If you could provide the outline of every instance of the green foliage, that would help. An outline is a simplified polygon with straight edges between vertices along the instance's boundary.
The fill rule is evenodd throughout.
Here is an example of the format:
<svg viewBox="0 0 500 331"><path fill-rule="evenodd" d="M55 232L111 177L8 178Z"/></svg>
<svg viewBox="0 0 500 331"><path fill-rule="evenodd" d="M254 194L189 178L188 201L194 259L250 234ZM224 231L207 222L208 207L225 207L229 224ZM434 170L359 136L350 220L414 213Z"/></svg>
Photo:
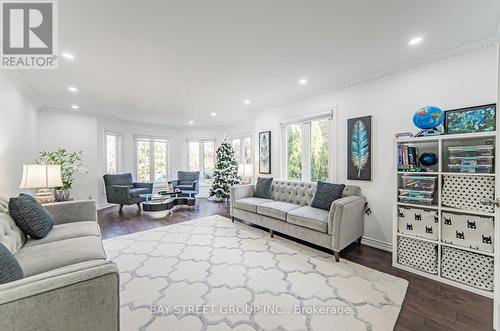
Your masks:
<svg viewBox="0 0 500 331"><path fill-rule="evenodd" d="M293 124L295 125L290 125L287 129L287 144L288 148L287 155L287 160L288 162L287 167L288 179L293 180L300 180L302 177L302 131L300 125Z"/></svg>
<svg viewBox="0 0 500 331"><path fill-rule="evenodd" d="M83 152L82 151L74 152L68 152L65 148L59 148L56 152L44 151L40 152L40 157L34 161L38 164L61 165L61 173L63 185L63 189L71 189L72 185L74 181L74 177L75 173L81 171L82 167L81 160L82 160Z"/></svg>
<svg viewBox="0 0 500 331"><path fill-rule="evenodd" d="M225 139L223 143L219 147L216 152L216 160L215 169L213 173L213 179L209 194L210 197L215 197L219 199L225 199L229 197L229 190L231 186L238 185L241 183L241 179L238 175L238 163L234 155L234 151L230 143Z"/></svg>

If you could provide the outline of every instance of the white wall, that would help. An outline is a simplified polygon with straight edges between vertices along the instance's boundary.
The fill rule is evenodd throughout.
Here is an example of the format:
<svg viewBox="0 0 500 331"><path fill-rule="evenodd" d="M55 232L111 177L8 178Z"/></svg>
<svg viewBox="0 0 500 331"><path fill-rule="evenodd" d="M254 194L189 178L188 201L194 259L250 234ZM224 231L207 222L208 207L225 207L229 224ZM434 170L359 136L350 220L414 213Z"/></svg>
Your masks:
<svg viewBox="0 0 500 331"><path fill-rule="evenodd" d="M100 173L98 165L97 138L97 120L94 118L76 115L72 113L53 112L41 111L39 115L38 125L39 129L37 149L40 151L55 151L59 148L64 148L71 152L83 151L82 165L90 170L88 174L76 174L76 179L73 185L71 193L73 198L78 199L97 199L98 195L97 187Z"/></svg>
<svg viewBox="0 0 500 331"><path fill-rule="evenodd" d="M36 157L37 112L33 107L10 81L5 74L0 72L0 110L1 114L0 127L0 196L13 196L19 193L19 184L21 180L22 172L22 165L28 163L32 163Z"/></svg>
<svg viewBox="0 0 500 331"><path fill-rule="evenodd" d="M435 105L446 109L450 109L496 102L496 49L490 49L402 75L305 99L258 113L255 119L255 132L272 130L272 177L281 178L281 171L280 120L319 112L337 106L338 125L337 160L335 164L338 170L337 182L359 185L370 204L372 215L365 217L365 237L384 242L392 242L392 217L395 182L395 164L393 160L393 142L395 133L405 131L417 131L412 122L412 116L418 108L427 105ZM346 124L348 118L365 115L373 115L372 132L373 146L372 153L373 165L371 182L357 181L347 181L346 169L347 139Z"/></svg>

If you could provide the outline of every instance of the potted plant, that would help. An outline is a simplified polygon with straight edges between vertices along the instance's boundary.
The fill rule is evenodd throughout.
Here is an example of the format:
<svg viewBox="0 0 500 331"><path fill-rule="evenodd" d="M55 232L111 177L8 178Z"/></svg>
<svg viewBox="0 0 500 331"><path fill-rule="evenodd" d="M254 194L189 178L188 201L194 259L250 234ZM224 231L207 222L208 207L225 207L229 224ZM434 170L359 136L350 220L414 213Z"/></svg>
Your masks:
<svg viewBox="0 0 500 331"><path fill-rule="evenodd" d="M56 152L44 151L40 152L40 156L36 161L36 163L40 164L61 165L61 174L63 185L63 187L55 188L55 197L56 201L66 201L70 200L70 190L74 182L76 173L89 173L88 169L83 167L81 162L83 155L83 151L73 152L69 152L64 148L59 148Z"/></svg>

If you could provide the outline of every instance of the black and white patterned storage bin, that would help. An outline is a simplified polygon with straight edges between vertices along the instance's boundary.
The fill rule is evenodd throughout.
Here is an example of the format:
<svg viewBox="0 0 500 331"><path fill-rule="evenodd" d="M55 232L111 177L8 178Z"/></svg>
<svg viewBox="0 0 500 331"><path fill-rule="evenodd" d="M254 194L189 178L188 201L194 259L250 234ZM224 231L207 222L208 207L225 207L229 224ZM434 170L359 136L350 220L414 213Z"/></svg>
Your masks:
<svg viewBox="0 0 500 331"><path fill-rule="evenodd" d="M423 238L434 240L438 240L438 233L439 219L437 211L433 210L414 208L399 206L398 209L398 232Z"/></svg>
<svg viewBox="0 0 500 331"><path fill-rule="evenodd" d="M451 244L493 253L494 241L494 221L493 217L483 217L474 215L458 214L446 212L442 212L442 231L441 235L442 241Z"/></svg>
<svg viewBox="0 0 500 331"><path fill-rule="evenodd" d="M443 245L442 249L441 276L445 278L459 282L482 290L493 291L494 285L494 263L493 257L444 246Z"/></svg>
<svg viewBox="0 0 500 331"><path fill-rule="evenodd" d="M412 238L406 237L398 236L398 263L433 274L437 274L438 270L438 248L437 244Z"/></svg>
<svg viewBox="0 0 500 331"><path fill-rule="evenodd" d="M478 176L456 175L443 175L442 204L444 206L461 209L485 212L494 212L493 206L480 204L480 200L483 198L487 198L494 199L494 194L495 178L491 176Z"/></svg>

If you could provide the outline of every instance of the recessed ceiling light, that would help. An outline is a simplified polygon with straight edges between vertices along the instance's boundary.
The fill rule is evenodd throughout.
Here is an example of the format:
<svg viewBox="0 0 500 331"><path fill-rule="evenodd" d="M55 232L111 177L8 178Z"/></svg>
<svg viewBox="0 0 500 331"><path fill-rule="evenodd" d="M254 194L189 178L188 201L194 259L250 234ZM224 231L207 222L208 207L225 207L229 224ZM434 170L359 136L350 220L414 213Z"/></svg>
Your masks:
<svg viewBox="0 0 500 331"><path fill-rule="evenodd" d="M71 86L67 88L69 89L68 90L71 92L76 92L79 90L75 87Z"/></svg>
<svg viewBox="0 0 500 331"><path fill-rule="evenodd" d="M67 59L72 60L76 59L75 58L73 54L67 52L63 52L65 53L62 53L62 56Z"/></svg>
<svg viewBox="0 0 500 331"><path fill-rule="evenodd" d="M298 83L301 85L303 85L307 84L307 79L300 79Z"/></svg>
<svg viewBox="0 0 500 331"><path fill-rule="evenodd" d="M215 117L217 114L214 112L212 112L211 115L213 117Z"/></svg>
<svg viewBox="0 0 500 331"><path fill-rule="evenodd" d="M407 43L411 46L413 46L419 44L423 41L423 37L416 37L412 39Z"/></svg>
<svg viewBox="0 0 500 331"><path fill-rule="evenodd" d="M78 110L79 108L79 106L77 105L72 105L71 108L75 110Z"/></svg>
<svg viewBox="0 0 500 331"><path fill-rule="evenodd" d="M244 104L248 105L249 104L251 103L251 100L247 99L245 101L244 99Z"/></svg>
<svg viewBox="0 0 500 331"><path fill-rule="evenodd" d="M195 124L194 123L194 121L190 120L188 123L191 125Z"/></svg>

